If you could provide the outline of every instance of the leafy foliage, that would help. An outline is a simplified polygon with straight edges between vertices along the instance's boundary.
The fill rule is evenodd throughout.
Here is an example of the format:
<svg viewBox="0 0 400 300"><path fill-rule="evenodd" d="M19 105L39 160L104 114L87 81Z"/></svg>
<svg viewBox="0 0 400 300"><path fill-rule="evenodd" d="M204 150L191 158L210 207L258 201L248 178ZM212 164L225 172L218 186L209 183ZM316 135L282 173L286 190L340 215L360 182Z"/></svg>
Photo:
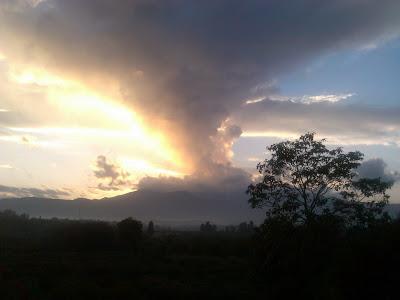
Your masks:
<svg viewBox="0 0 400 300"><path fill-rule="evenodd" d="M384 182L379 178L372 179L364 178L358 178L356 170L363 159L363 154L358 151L344 153L342 148L328 149L324 143L325 139L315 140L315 133L306 133L294 141L286 141L271 145L267 150L271 153L271 157L258 164L257 168L262 177L261 182L249 186L247 192L250 196L249 202L253 208L260 207L267 207L267 218L275 218L288 220L294 224L302 224L311 223L319 218L328 216L338 218L350 225L365 226L376 220L383 220L388 217L383 212L383 208L387 204L389 197L386 193L387 189L391 187L391 183Z"/></svg>

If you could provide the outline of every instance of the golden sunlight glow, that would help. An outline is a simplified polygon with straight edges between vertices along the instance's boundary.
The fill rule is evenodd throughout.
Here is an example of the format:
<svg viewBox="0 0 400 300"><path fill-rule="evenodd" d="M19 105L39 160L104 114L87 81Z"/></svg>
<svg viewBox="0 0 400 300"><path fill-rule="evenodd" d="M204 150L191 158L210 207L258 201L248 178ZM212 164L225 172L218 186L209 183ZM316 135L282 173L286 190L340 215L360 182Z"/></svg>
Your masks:
<svg viewBox="0 0 400 300"><path fill-rule="evenodd" d="M41 69L26 69L22 67L12 67L9 73L9 76L11 80L20 84L35 84L41 86L65 86L69 83L56 76L52 75L45 71ZM1 52L0 55L1 58Z"/></svg>
<svg viewBox="0 0 400 300"><path fill-rule="evenodd" d="M148 161L132 159L128 158L123 158L120 160L123 168L129 172L135 172L139 171L143 173L147 176L157 176L162 175L167 176L180 177L180 178L184 176L184 174L174 171L154 166L150 163Z"/></svg>
<svg viewBox="0 0 400 300"><path fill-rule="evenodd" d="M35 134L56 135L60 136L71 135L83 137L106 137L119 138L127 144L134 142L147 149L152 154L167 162L176 169L183 170L183 164L180 159L178 153L169 147L166 138L162 133L153 131L144 126L139 116L124 105L122 100L117 98L118 93L111 93L114 97L103 96L78 82L56 76L42 69L34 69L19 65L11 67L8 76L11 81L21 85L38 86L46 93L47 102L58 112L72 121L77 127L47 127L25 128L8 128L16 132ZM153 166L150 162L129 159L125 159L124 164L128 169L140 170L152 175L159 174L174 176L181 176L179 172Z"/></svg>
<svg viewBox="0 0 400 300"><path fill-rule="evenodd" d="M129 110L117 102L104 99L99 95L79 87L74 87L62 92L54 91L50 94L51 101L60 106L71 113L85 117L94 119L98 121L101 127L107 127L104 129L102 128L96 129L99 134L110 133L111 128L113 134L127 137L127 142L134 140L139 143L153 153L167 161L171 162L180 167L180 161L176 153L169 148L163 135L153 132L147 128L145 128L137 114Z"/></svg>
<svg viewBox="0 0 400 300"><path fill-rule="evenodd" d="M294 139L298 137L300 135L299 134L291 132L285 132L281 131L277 132L273 131L246 131L241 134L241 137L276 137L281 138Z"/></svg>
<svg viewBox="0 0 400 300"><path fill-rule="evenodd" d="M0 169L13 169L13 167L11 165L7 164L0 164Z"/></svg>
<svg viewBox="0 0 400 300"><path fill-rule="evenodd" d="M253 104L261 102L265 100L267 98L263 97L258 97L260 98L250 99L246 100L245 103L246 105L251 104Z"/></svg>

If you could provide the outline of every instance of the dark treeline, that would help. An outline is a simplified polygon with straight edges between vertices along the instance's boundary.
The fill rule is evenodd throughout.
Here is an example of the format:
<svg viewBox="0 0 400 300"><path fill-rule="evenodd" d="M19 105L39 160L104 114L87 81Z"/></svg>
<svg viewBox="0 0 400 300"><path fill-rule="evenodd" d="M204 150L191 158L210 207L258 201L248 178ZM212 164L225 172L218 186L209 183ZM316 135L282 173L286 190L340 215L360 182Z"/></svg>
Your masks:
<svg viewBox="0 0 400 300"><path fill-rule="evenodd" d="M207 248L199 245L195 247L185 247L180 239L190 240L190 244L196 244L195 238L202 242L208 236L200 233L217 233L218 237L230 237L222 232L217 232L217 226L207 222L201 225L199 233L194 232L174 231L169 228L165 230L161 227L155 226L152 220L146 225L139 221L129 218L116 222L111 222L92 220L82 220L34 218L26 214L18 214L11 210L0 211L0 251L5 252L10 251L44 250L69 251L107 251L118 250L138 252L146 248L153 247L157 248L157 243L165 244L164 252L169 248L174 247L174 251L179 251L178 244L186 252L199 253ZM241 229L245 223L231 227L238 228L239 233L247 233ZM210 253L215 254L219 253L213 245ZM245 238L251 238L248 234ZM226 254L220 251L220 255Z"/></svg>
<svg viewBox="0 0 400 300"><path fill-rule="evenodd" d="M31 218L27 215L19 215L12 211L8 210L0 212L0 286L6 299L114 299L122 297L135 297L141 299L157 299L164 297L171 299L183 299L212 297L219 298L229 294L232 298L254 296L257 291L246 277L249 272L249 248L252 238L250 234L227 233L223 231L205 232L194 232L163 230L152 222L144 225L140 222L131 218L115 222L80 220Z"/></svg>
<svg viewBox="0 0 400 300"><path fill-rule="evenodd" d="M111 222L92 220L83 220L34 218L26 214L18 214L11 210L0 211L0 251L7 251L8 249L17 250L19 247L24 250L33 249L66 250L87 250L94 251L98 250L129 249L137 249L150 241L154 242L158 240L169 239L173 238L177 239L181 236L187 237L192 236L201 239L205 237L207 233L216 233L219 237L228 236L223 232L236 233L243 233L248 239L250 233L254 233L252 221L248 225L245 221L236 226L233 225L222 227L217 232L217 226L208 222L201 224L199 232L174 230L170 228L157 227L152 220L146 225L139 221L131 218L124 219L119 222Z"/></svg>
<svg viewBox="0 0 400 300"><path fill-rule="evenodd" d="M0 215L0 280L2 289L9 299L19 299L28 296L33 299L49 299L90 298L101 299L130 296L146 299L156 299L167 296L176 299L220 298L228 295L234 299L265 296L271 299L293 298L300 299L352 299L356 298L395 299L397 294L397 271L400 267L400 221L396 219L377 222L368 227L346 226L334 219L322 218L312 224L296 225L281 219L268 219L259 228L250 223L243 223L235 227L235 233L230 230L189 232L157 231L153 222L145 225L131 218L112 223L99 221L30 218L26 215L18 215L11 211L2 211ZM252 234L242 234L251 226Z"/></svg>

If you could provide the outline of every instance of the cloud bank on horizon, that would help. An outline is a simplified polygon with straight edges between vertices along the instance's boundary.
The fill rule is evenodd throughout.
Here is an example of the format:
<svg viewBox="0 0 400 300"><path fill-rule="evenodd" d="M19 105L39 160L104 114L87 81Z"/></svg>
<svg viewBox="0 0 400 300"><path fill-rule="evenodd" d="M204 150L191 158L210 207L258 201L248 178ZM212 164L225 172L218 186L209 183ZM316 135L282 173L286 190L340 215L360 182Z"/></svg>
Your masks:
<svg viewBox="0 0 400 300"><path fill-rule="evenodd" d="M197 187L224 186L244 187L250 180L249 174L238 166L232 166L232 144L241 136L255 136L292 137L309 130L315 130L338 144L393 144L400 147L399 108L377 108L357 103L345 104L354 93L345 93L288 97L281 94L276 77L305 66L315 58L341 51L365 51L400 35L400 2L395 0L366 1L352 0L319 1L311 0L296 1L226 0L219 1L141 0L45 0L39 1L5 0L0 3L0 51L8 66L16 65L47 72L54 75L39 82L30 80L30 91L23 90L28 108L18 109L22 98L5 92L8 87L1 87L0 92L7 105L0 114L0 122L5 132L1 137L6 140L13 136L10 130L39 126L43 120L50 120L43 95L48 90L42 86L61 85L65 81L77 82L86 88L107 96L114 102L135 112L145 126L164 136L164 145L180 163L175 166L157 157L151 158L161 165L148 170L173 169L188 176L179 179L166 177L156 178L147 171L137 186L144 188L158 186L173 189L183 186ZM122 173L114 174L107 164L106 157L102 155L104 159L96 163L113 174L94 173L96 177L111 178L111 185L97 185L102 190L118 188L114 181ZM68 117L68 122L85 128L99 122L90 118L90 112L84 116ZM34 143L37 132L22 135L28 145ZM76 105L83 105L85 99L78 99ZM129 144L129 136L123 136L124 142ZM66 118L62 108L57 112ZM48 122L61 122L57 118ZM0 64L0 70L7 68ZM60 82L53 78L63 78Z"/></svg>

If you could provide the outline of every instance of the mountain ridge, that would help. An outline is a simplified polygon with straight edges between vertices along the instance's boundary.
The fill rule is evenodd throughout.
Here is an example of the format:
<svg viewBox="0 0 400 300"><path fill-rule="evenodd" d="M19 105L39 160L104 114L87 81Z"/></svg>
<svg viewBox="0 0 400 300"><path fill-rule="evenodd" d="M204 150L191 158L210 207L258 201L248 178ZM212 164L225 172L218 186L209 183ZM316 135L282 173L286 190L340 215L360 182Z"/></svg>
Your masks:
<svg viewBox="0 0 400 300"><path fill-rule="evenodd" d="M143 221L155 220L168 225L181 224L199 224L207 220L221 224L230 224L245 221L259 219L259 212L250 209L247 204L245 195L230 195L214 193L195 193L184 191L163 192L150 190L140 190L131 192L113 197L92 200L84 198L79 198L72 200L31 197L17 198L6 198L0 199L0 210L10 209L20 213L26 213L34 217L83 219L118 220L129 217L136 218Z"/></svg>
<svg viewBox="0 0 400 300"><path fill-rule="evenodd" d="M245 194L197 193L186 191L175 191L165 192L149 190L139 190L120 195L98 199L79 198L72 200L34 197L12 198L6 198L0 199L0 210L10 209L18 213L25 213L33 217L83 219L94 219L112 221L117 221L128 217L132 217L146 222L152 220L165 225L197 225L205 221L209 221L219 224L236 224L240 222L252 220L257 223L262 221L264 217L264 211L249 208ZM392 216L397 216L400 212L400 203L390 203L386 209Z"/></svg>

